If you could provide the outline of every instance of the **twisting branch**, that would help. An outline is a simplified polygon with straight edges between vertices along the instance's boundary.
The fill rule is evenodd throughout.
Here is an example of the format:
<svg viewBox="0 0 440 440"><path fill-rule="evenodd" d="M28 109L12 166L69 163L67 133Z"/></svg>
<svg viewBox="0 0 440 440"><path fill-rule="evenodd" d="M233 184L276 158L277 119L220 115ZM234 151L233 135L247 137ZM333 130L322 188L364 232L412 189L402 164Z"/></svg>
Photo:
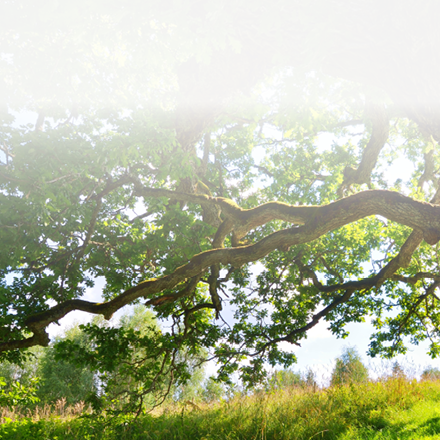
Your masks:
<svg viewBox="0 0 440 440"><path fill-rule="evenodd" d="M171 273L160 278L147 280L127 290L108 302L94 303L78 299L65 301L43 312L30 316L25 323L29 330L42 337L42 331L51 323L57 321L73 310L78 310L101 315L109 319L115 311L141 297L153 301L155 295L167 289L171 289L190 278L200 276L210 267L220 264L239 267L247 263L257 261L276 249L286 249L292 246L313 241L328 232L365 217L376 214L405 225L415 228L399 254L377 276L376 285L379 285L399 268L409 263L412 254L423 238L431 245L435 244L440 237L440 206L414 200L391 191L366 191L323 206L294 206L273 202L246 211L227 199L210 197L203 195L176 193L171 191L147 188L143 195L176 197L186 201L219 203L236 230L248 230L265 221L281 217L303 225L275 232L254 244L233 248L219 248L203 252L191 258L188 262ZM24 341L10 341L0 344L0 351L23 347ZM355 280L349 284L354 289L361 287ZM438 195L433 202L438 202Z"/></svg>
<svg viewBox="0 0 440 440"><path fill-rule="evenodd" d="M322 292L328 293L338 291L350 289L361 290L365 290L381 286L385 280L389 279L406 282L414 284L421 279L431 278L438 282L440 276L427 273L421 272L411 277L406 277L394 273L401 268L409 266L412 255L421 243L423 239L423 234L419 231L413 231L402 246L398 254L393 258L378 273L372 277L362 279L333 285L328 285L324 286L318 279L315 273L308 267L301 263L299 259L294 261L299 266L301 271L305 272L312 280L315 287ZM437 203L440 201L440 192L439 190L430 202Z"/></svg>
<svg viewBox="0 0 440 440"><path fill-rule="evenodd" d="M178 299L189 296L196 289L197 285L201 278L201 274L200 276L192 277L185 287L181 290L173 294L168 294L157 297L146 301L145 305L147 306L151 305L156 306L174 302Z"/></svg>
<svg viewBox="0 0 440 440"><path fill-rule="evenodd" d="M433 206L436 201L429 203L418 201L393 191L381 190L370 190L355 194L327 205L315 206L302 206L290 205L280 202L269 202L250 209L243 209L230 199L219 197L210 197L204 194L190 194L155 188L147 188L135 183L135 191L138 196L151 197L166 197L181 201L199 204L206 203L218 204L221 208L224 215L233 221L233 229L238 239L244 237L250 230L274 220L281 220L297 225L322 226L326 231L321 234L371 215L380 215L392 221L423 231L423 237L428 244L432 245L440 241L440 206Z"/></svg>
<svg viewBox="0 0 440 440"><path fill-rule="evenodd" d="M413 276L407 277L399 274L395 274L390 277L390 279L397 281L403 282L409 284L415 285L418 281L428 279L432 279L436 281L440 281L440 275L434 274L427 272L419 272Z"/></svg>

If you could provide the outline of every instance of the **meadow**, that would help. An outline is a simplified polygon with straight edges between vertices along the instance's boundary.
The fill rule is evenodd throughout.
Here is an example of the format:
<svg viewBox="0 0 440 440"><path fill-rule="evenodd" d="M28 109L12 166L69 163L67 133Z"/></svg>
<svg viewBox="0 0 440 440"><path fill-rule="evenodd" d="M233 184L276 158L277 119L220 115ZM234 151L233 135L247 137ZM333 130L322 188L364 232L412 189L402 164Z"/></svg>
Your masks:
<svg viewBox="0 0 440 440"><path fill-rule="evenodd" d="M276 390L255 393L249 396L237 396L231 399L209 404L186 402L167 406L157 414L143 414L136 418L128 415L116 417L91 415L84 407L66 407L61 401L54 406L48 406L24 413L3 409L0 430L0 439L66 440L91 439L101 440L120 439L177 440L298 440L321 439L395 439L404 440L440 439L440 381L434 380L419 381L402 377L390 377L379 381L323 388L294 386Z"/></svg>

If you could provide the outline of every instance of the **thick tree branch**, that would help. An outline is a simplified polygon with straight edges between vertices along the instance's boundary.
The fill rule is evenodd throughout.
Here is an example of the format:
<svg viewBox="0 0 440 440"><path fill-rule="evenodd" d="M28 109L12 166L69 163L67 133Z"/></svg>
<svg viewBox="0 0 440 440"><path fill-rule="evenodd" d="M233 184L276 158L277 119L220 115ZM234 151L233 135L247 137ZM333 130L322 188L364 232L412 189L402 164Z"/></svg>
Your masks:
<svg viewBox="0 0 440 440"><path fill-rule="evenodd" d="M402 267L408 267L413 253L421 243L423 239L423 234L419 231L413 231L410 235L401 248L397 256L392 259L379 273L372 277L360 280L337 284L324 286L318 279L316 274L309 268L301 263L299 258L295 261L302 271L306 272L308 276L312 279L314 286L318 288L321 292L345 291L345 293L337 298L328 306L312 317L312 320L306 325L289 333L285 336L270 341L264 345L263 351L269 346L282 341L286 341L294 343L294 336L303 333L316 325L319 321L340 304L348 301L351 297L353 292L357 290L368 290L375 286L378 287L387 279L391 279L410 283L414 284L421 279L430 278L435 281L430 287L422 299L430 295L438 299L434 293L440 282L440 277L429 273L421 272L412 277L405 277L394 273ZM440 191L439 189L430 201L436 204L440 202Z"/></svg>
<svg viewBox="0 0 440 440"><path fill-rule="evenodd" d="M217 203L226 208L227 214L248 230L265 221L278 218L304 224L302 226L278 231L273 233L254 244L235 248L209 250L195 256L188 262L171 273L160 278L147 280L129 289L112 300L105 303L93 303L79 299L69 300L28 318L25 323L31 331L38 334L51 323L57 321L73 310L79 310L105 316L108 320L116 310L143 296L152 302L152 296L166 289L172 289L189 278L199 276L210 267L220 264L238 267L247 263L257 261L276 249L285 249L292 246L313 241L328 232L371 215L380 215L394 221L416 229L401 249L401 253L394 259L377 275L379 283L394 272L395 268L408 263L413 251L420 243L422 237L431 245L435 244L440 237L440 206L414 200L391 191L366 191L323 206L292 206L275 202L244 211L228 199L212 198L202 195L185 194L164 190L146 189L145 193L151 195L167 195L195 202L199 201ZM12 341L0 345L0 351L21 347L24 341ZM360 288L357 281L350 283L353 289Z"/></svg>
<svg viewBox="0 0 440 440"><path fill-rule="evenodd" d="M417 201L393 191L381 190L372 190L362 192L323 206L300 206L290 205L280 202L269 202L252 209L243 209L230 199L202 195L181 193L163 189L136 187L137 194L147 197L167 197L183 201L201 204L210 202L219 205L225 215L233 221L234 225L233 229L238 238L242 238L251 230L273 220L280 220L299 225L320 225L326 229L331 230L360 219L372 215L380 215L390 220L422 231L426 242L432 245L440 240L440 206L435 206L430 203Z"/></svg>

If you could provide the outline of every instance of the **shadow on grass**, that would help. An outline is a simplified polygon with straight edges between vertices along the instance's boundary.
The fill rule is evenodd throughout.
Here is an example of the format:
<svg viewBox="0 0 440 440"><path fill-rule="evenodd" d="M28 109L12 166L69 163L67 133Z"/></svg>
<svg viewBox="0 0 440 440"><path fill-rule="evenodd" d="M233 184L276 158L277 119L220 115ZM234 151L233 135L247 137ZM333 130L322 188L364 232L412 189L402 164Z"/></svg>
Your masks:
<svg viewBox="0 0 440 440"><path fill-rule="evenodd" d="M440 434L440 416L436 416L432 417L424 422L417 425L412 425L410 429L407 425L411 424L407 421L392 425L393 424L388 425L382 432L386 434L384 438L390 439L403 440L411 439L412 440L416 439L420 437L431 436L435 435Z"/></svg>
<svg viewBox="0 0 440 440"><path fill-rule="evenodd" d="M440 434L440 416L436 416L429 419L424 423L419 426L421 427L426 434L431 435L436 434Z"/></svg>

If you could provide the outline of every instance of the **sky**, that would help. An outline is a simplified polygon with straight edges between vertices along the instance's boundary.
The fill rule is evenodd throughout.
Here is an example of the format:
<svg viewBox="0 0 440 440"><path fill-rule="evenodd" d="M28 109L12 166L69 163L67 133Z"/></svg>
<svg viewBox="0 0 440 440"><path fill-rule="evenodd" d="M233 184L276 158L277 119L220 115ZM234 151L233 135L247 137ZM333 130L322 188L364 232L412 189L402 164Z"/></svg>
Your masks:
<svg viewBox="0 0 440 440"><path fill-rule="evenodd" d="M370 317L366 317L366 322L349 324L347 328L350 334L346 339L338 339L328 330L325 322L321 322L309 331L307 339L302 342L301 347L293 346L285 342L284 348L297 354L298 363L292 368L297 371L306 371L309 367L316 372L318 379L323 384L328 382L335 360L347 347L354 347L363 358L373 377L379 375L390 366L390 362L386 363L380 359L372 359L367 357L368 346L373 328ZM423 343L418 346L411 346L407 355L395 358L409 374L417 376L428 366L440 367L440 359L432 360L426 353L428 349L428 343ZM48 329L50 337L61 336L66 329L77 323L85 323L91 320L92 315L84 312L72 312L55 324L51 324ZM394 163L393 167L387 170L387 177L390 182L405 174L410 175L412 164L402 156ZM94 302L102 301L101 292L103 285L102 280L97 280L95 286L86 290L86 294L82 299ZM25 114L17 115L16 125L35 123L37 114L29 112ZM333 140L332 136L328 134L321 134L317 140L317 144L321 149L329 148ZM112 319L112 323L117 323L119 318L124 314L129 313L132 307L128 306L117 312ZM207 374L215 373L215 365L210 364L207 369Z"/></svg>

